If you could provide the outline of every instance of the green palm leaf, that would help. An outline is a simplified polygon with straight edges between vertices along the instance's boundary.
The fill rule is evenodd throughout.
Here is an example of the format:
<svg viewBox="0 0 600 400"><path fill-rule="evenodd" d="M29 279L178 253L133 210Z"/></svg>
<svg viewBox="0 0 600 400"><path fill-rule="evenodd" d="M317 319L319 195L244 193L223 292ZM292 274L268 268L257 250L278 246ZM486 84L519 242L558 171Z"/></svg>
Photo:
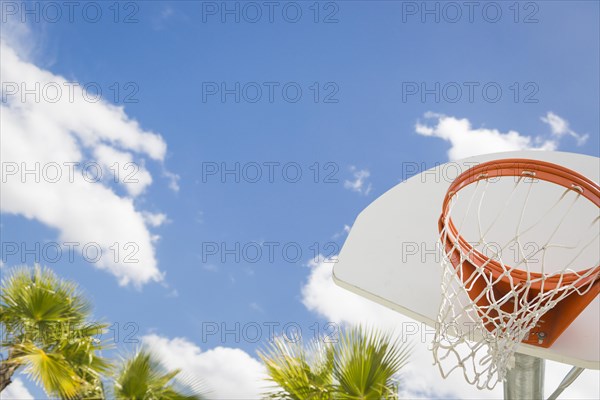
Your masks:
<svg viewBox="0 0 600 400"><path fill-rule="evenodd" d="M2 349L8 352L8 358L2 364L22 366L25 372L50 395L68 399L82 397L82 393L98 392L100 376L110 370L110 364L98 354L105 346L96 339L96 335L102 333L106 328L105 324L87 322L90 317L91 306L74 283L60 279L51 270L37 266L33 268L18 268L7 274L2 282L0 297L0 321L2 325ZM0 388L5 387L7 382L0 382Z"/></svg>
<svg viewBox="0 0 600 400"><path fill-rule="evenodd" d="M276 399L297 400L314 399L321 400L396 399L399 381L399 372L407 363L410 351L408 347L387 335L374 330L366 330L359 327L351 329L342 334L338 344L328 344L324 340L312 342L304 348L300 343L291 343L279 337L259 354L267 370L270 380L274 385L266 396Z"/></svg>
<svg viewBox="0 0 600 400"><path fill-rule="evenodd" d="M123 361L123 365L116 379L113 391L116 398L126 400L196 400L204 398L202 394L203 390L202 385L196 380L192 379L182 380L183 379L176 380L181 370L166 371L153 354L146 350L142 349L129 359Z"/></svg>
<svg viewBox="0 0 600 400"><path fill-rule="evenodd" d="M392 340L390 335L386 335L374 330L365 330L361 328L354 328L342 335L338 347L334 364L334 376L338 384L335 398L344 400L359 399L391 399L396 398L398 383L398 374L408 361L410 350L405 344Z"/></svg>
<svg viewBox="0 0 600 400"><path fill-rule="evenodd" d="M320 341L313 341L305 349L300 342L291 342L283 338L276 338L264 352L259 352L259 356L264 363L271 380L275 385L268 397L280 399L301 400L307 399L322 400L330 399L332 391L332 371L334 350L332 346Z"/></svg>
<svg viewBox="0 0 600 400"><path fill-rule="evenodd" d="M83 381L77 377L76 372L64 357L58 353L49 353L38 347L30 343L25 343L15 347L16 352L21 355L14 358L14 361L25 366L24 372L30 376L35 382L43 387L49 393L56 394L63 398L70 399L75 397L81 388Z"/></svg>
<svg viewBox="0 0 600 400"><path fill-rule="evenodd" d="M18 334L25 335L31 339L41 338L51 330L53 325L59 323L76 325L83 322L89 317L90 305L80 293L76 284L59 279L50 269L37 266L33 268L21 267L6 275L2 282L2 292L0 296L2 314L0 321L4 324L7 333L17 334L18 339L23 338Z"/></svg>

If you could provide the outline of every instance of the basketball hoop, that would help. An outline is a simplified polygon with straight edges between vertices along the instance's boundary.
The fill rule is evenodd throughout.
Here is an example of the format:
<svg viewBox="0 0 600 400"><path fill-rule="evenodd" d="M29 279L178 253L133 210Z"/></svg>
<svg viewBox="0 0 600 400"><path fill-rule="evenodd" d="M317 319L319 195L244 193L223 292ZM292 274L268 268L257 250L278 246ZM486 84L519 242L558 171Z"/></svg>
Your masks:
<svg viewBox="0 0 600 400"><path fill-rule="evenodd" d="M595 297L600 293L600 261L596 250L599 234L600 188L597 183L567 168L544 161L513 158L482 163L460 174L449 187L444 199L439 224L440 239L443 256L442 297L433 345L434 359L444 377L456 369L462 369L468 382L480 388L491 388L504 379L514 360L514 354L520 343L543 347L551 346ZM529 204L530 192L542 184L548 193L547 204ZM497 201L503 194L506 198L497 209L486 207L486 196ZM510 235L497 238L492 237L499 226ZM500 193L494 193L494 185L502 188ZM506 255L512 249L513 259Z"/></svg>

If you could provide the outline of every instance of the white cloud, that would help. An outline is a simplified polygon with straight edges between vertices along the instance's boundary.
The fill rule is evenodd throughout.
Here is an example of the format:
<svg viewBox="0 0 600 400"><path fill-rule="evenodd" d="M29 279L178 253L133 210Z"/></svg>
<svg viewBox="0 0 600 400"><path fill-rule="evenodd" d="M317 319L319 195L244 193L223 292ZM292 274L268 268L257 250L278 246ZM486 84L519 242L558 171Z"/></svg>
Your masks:
<svg viewBox="0 0 600 400"><path fill-rule="evenodd" d="M149 225L153 227L158 227L166 223L170 222L166 214L160 213L141 212L145 222Z"/></svg>
<svg viewBox="0 0 600 400"><path fill-rule="evenodd" d="M173 15L174 12L172 8L168 6L162 9L160 16L161 14L161 18L168 18Z"/></svg>
<svg viewBox="0 0 600 400"><path fill-rule="evenodd" d="M202 268L207 271L210 272L218 272L220 269L217 265L213 264L202 264Z"/></svg>
<svg viewBox="0 0 600 400"><path fill-rule="evenodd" d="M470 121L464 118L460 119L454 117L428 112L424 117L430 119L437 119L437 123L434 127L417 122L415 128L416 132L421 135L438 137L451 143L451 147L448 152L448 158L452 161L482 154L508 151L529 150L555 150L558 146L558 141L554 139L544 139L540 137L533 138L512 130L504 133L496 129L478 128L472 128Z"/></svg>
<svg viewBox="0 0 600 400"><path fill-rule="evenodd" d="M386 328L394 328L399 315L375 303L367 301L352 293L335 285L332 279L332 269L336 260L328 259L319 256L317 260L311 259L307 265L312 269L307 282L302 288L302 300L307 309L334 322L343 322L354 323L358 321L368 324L379 323L386 320ZM361 316L358 320L355 315Z"/></svg>
<svg viewBox="0 0 600 400"><path fill-rule="evenodd" d="M169 183L169 188L175 192L179 192L180 188L179 184L180 176L174 173L165 170L164 172L163 170L163 175L168 179Z"/></svg>
<svg viewBox="0 0 600 400"><path fill-rule="evenodd" d="M21 170L38 166L42 172L38 183L32 175L24 176L20 173L3 177L3 189L0 194L1 211L36 220L57 230L61 241L80 243L79 248L88 243L97 243L106 255L93 265L114 274L122 285L132 283L137 286L153 281L161 281L164 275L158 269L153 243L154 237L147 227L164 221L165 217L150 218L138 209L134 200L152 183L152 177L144 167L145 158L163 164L167 145L160 135L141 128L138 122L128 117L123 109L101 100L94 102L86 98L81 87L71 85L66 79L41 68L19 57L3 35L1 42L2 62L0 68L3 80L0 128L2 132L0 155L4 167L10 164ZM114 258L110 248L116 242L124 256L127 244L132 242L138 251L128 263L123 257ZM117 170L120 183L127 194L120 197L111 187ZM23 89L34 89L38 94L38 99L32 94L22 98ZM43 177L51 175L53 180L57 169L62 174L56 182ZM47 174L43 172L48 165L58 165ZM175 184L177 179L174 174L165 172ZM90 174L82 172L83 165L97 167L85 170ZM95 183L92 178L99 176L98 171L102 172L102 178ZM128 163L135 163L132 170Z"/></svg>
<svg viewBox="0 0 600 400"><path fill-rule="evenodd" d="M433 329L371 301L365 299L335 285L332 279L332 269L334 264L327 259L317 263L311 262L311 272L302 290L302 301L306 307L328 321L341 324L374 326L399 334L404 332L407 339L415 345L408 366L403 370L402 379L401 398L437 398L492 399L502 398L502 385L498 385L493 391L479 390L465 382L462 374L455 372L446 379L442 378L436 366L433 365L433 357L428 347L433 337ZM572 386L565 391L561 398L595 399L600 398L600 371L586 370ZM570 367L563 364L547 361L546 366L546 393L550 394L562 379Z"/></svg>
<svg viewBox="0 0 600 400"><path fill-rule="evenodd" d="M333 239L337 239L348 234L350 231L350 226L346 224L345 224L343 228L340 232L336 232L332 237Z"/></svg>
<svg viewBox="0 0 600 400"><path fill-rule="evenodd" d="M167 5L163 6L161 10L151 17L152 26L154 30L162 30L166 28L169 22L176 14L174 9L171 6Z"/></svg>
<svg viewBox="0 0 600 400"><path fill-rule="evenodd" d="M95 159L99 163L103 173L107 173L113 181L118 183L125 188L130 196L135 197L143 193L146 188L152 183L152 177L142 164L135 162L131 153L120 151L108 145L100 144L93 148L93 154Z"/></svg>
<svg viewBox="0 0 600 400"><path fill-rule="evenodd" d="M211 392L208 396L212 399L259 399L269 383L264 380L266 376L263 364L240 349L219 347L209 350L203 351L195 344L184 338L170 339L153 334L142 337L144 344L160 357L166 367L170 369L180 368L187 376L194 377L203 381Z"/></svg>
<svg viewBox="0 0 600 400"><path fill-rule="evenodd" d="M42 41L46 35L34 35L32 27L38 29L43 28L46 24L30 24L22 23L20 19L21 15L11 15L3 11L0 33L0 40L10 43L12 48L16 51L19 56L23 58L30 59L34 58L39 55L40 49L43 45Z"/></svg>
<svg viewBox="0 0 600 400"><path fill-rule="evenodd" d="M353 176L354 180L344 180L344 186L345 188L361 194L368 195L372 188L371 184L366 182L370 176L370 172L367 169L359 170L354 166L350 166L350 171L353 172Z"/></svg>
<svg viewBox="0 0 600 400"><path fill-rule="evenodd" d="M552 112L548 112L545 117L541 117L541 120L549 125L551 129L553 135L559 138L565 135L569 135L575 138L578 145L583 145L587 140L589 136L588 134L582 135L577 133L570 128L568 121L555 114Z"/></svg>
<svg viewBox="0 0 600 400"><path fill-rule="evenodd" d="M9 386L7 386L5 390L0 394L0 398L3 400L33 400L34 398L27 389L23 383L20 378L15 378Z"/></svg>
<svg viewBox="0 0 600 400"><path fill-rule="evenodd" d="M253 311L260 313L265 313L265 312L261 305L256 302L252 302L249 304L249 308Z"/></svg>

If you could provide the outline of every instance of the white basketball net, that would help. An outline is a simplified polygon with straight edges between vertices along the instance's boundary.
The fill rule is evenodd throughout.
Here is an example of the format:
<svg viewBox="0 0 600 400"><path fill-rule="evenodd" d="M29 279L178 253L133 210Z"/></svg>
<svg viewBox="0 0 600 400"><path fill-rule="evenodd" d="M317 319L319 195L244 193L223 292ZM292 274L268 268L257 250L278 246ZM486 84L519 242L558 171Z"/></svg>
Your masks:
<svg viewBox="0 0 600 400"><path fill-rule="evenodd" d="M484 179L465 187L453 196L440 237L443 256L442 301L437 320L437 327L432 349L435 361L445 378L454 370L462 370L467 381L481 389L491 389L505 378L507 372L514 364L514 353L522 341L533 337L543 343L545 333L536 330L541 317L559 302L574 292L582 295L591 289L593 282L589 274L599 274L591 268L598 265L598 250L599 226L598 208L577 191L546 182L525 177L504 177L491 180ZM504 276L509 277L511 290L503 296L492 288L501 278L493 280L491 273L483 268L489 261L468 276L462 266L477 250L501 265ZM473 247L468 253L460 247L457 239L447 227L451 217L457 231ZM511 276L513 270L526 271L527 279L516 285ZM532 192L538 191L544 185L544 202L531 203ZM543 281L556 276L561 284L546 290ZM491 236L500 229L510 232L501 243ZM483 284L484 288L473 301L469 295L474 286ZM563 275L577 273L575 282L562 284ZM539 295L531 296L530 286L542 284ZM493 193L492 187L502 180L504 185L500 193ZM490 306L474 304L484 298ZM575 209L588 206L586 210L574 214ZM532 272L542 273L542 278L530 276ZM452 249L445 247L443 243L453 243ZM495 206L485 205L491 201Z"/></svg>

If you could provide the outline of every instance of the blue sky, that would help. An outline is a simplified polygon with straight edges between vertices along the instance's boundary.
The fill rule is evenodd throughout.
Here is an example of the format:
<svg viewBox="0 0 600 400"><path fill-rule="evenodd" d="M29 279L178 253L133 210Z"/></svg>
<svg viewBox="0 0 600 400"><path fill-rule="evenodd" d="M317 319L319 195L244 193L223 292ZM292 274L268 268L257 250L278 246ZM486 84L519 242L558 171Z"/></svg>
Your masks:
<svg viewBox="0 0 600 400"><path fill-rule="evenodd" d="M61 160L73 161L122 160L125 153L140 169L135 176L143 181L138 192L126 185L105 180L95 183L106 191L99 194L123 207L117 212L84 186L63 193L56 186L8 183L2 193L2 243L6 243L95 242L108 247L111 236L140 245L142 257L135 271L121 260L101 270L77 255L74 260L42 261L64 277L78 281L95 304L95 315L121 326L133 321L137 338L169 350L199 348L199 359L218 346L240 356L254 369L255 350L265 344L214 335L202 340L207 324L234 324L297 323L309 337L317 325L323 334L326 322L353 323L341 303L314 307L314 302L339 302L327 287L318 287L322 264L310 262L314 255L337 254L357 213L402 179L403 163L415 162L430 167L454 157L502 149L545 148L599 155L600 63L599 2L589 1L511 2L477 3L471 23L464 4L461 18L453 24L454 10L435 2L441 11L439 23L430 15L421 15L425 3L382 1L302 2L276 2L272 22L264 5L258 22L248 22L254 11L241 2L226 3L241 10L239 23L232 14L221 20L222 2L146 2L117 4L94 3L103 13L95 24L77 8L71 23L61 1L62 16L55 23L40 3L3 2L2 17L3 58L2 155L4 162L17 162L26 151L28 162L53 160L47 153L63 145L72 148ZM26 81L32 84L39 80L66 80L102 90L102 102L92 103L80 98L46 106L47 98L33 105L5 83ZM439 379L428 388L409 393L433 396L473 395ZM19 130L36 126L39 132L24 151L18 144ZM239 392L216 386L216 397L248 395L248 381L241 378ZM471 125L450 135L442 128L443 121L468 120ZM237 262L231 254L220 260L224 249L235 249L236 243L249 251ZM22 261L3 247L3 271ZM237 183L234 175L219 176L223 169L238 166L242 173ZM40 22L22 11L24 7L38 8ZM189 371L205 371L205 362L190 362ZM221 97L222 85L233 91L239 83L239 92ZM81 218L63 219L77 207ZM417 122L430 128L428 135L416 128ZM502 13L498 22L492 23L496 6ZM268 244L275 246L273 260L268 259ZM24 65L35 66L37 71L26 75ZM263 252L256 262L251 262L257 247ZM292 24L296 9L303 12L298 22ZM98 230L83 229L84 224L97 224ZM26 383L31 393L40 397L39 390ZM126 276L130 283L119 285L118 277ZM23 202L27 193L40 201ZM262 176L252 183L258 164ZM120 340L118 350L133 348ZM434 89L422 99L422 88ZM579 394L597 398L597 391ZM293 184L297 170L303 175ZM94 209L93 198L103 207ZM503 92L495 102L497 87Z"/></svg>

